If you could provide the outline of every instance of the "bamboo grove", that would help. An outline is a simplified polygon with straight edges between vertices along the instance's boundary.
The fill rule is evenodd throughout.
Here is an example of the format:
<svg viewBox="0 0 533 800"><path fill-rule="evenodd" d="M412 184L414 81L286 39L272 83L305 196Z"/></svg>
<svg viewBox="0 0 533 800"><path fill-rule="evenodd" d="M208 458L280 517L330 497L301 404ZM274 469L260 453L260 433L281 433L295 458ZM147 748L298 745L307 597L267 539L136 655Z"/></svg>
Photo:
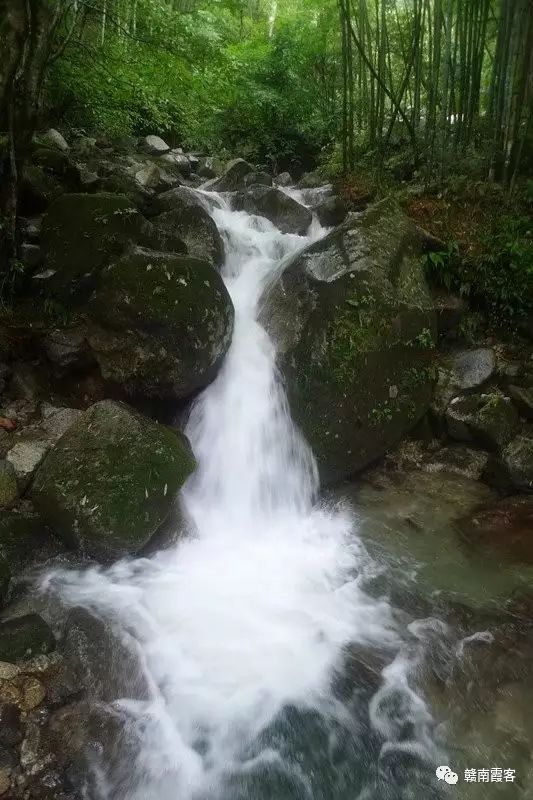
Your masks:
<svg viewBox="0 0 533 800"><path fill-rule="evenodd" d="M458 158L470 152L481 153L486 163L487 176L511 186L515 183L531 126L533 102L533 3L529 0L408 0L404 3L386 0L339 0L342 62L342 152L344 170L352 170L362 142L382 156L398 132L409 147L415 166L422 164L428 178L442 177Z"/></svg>

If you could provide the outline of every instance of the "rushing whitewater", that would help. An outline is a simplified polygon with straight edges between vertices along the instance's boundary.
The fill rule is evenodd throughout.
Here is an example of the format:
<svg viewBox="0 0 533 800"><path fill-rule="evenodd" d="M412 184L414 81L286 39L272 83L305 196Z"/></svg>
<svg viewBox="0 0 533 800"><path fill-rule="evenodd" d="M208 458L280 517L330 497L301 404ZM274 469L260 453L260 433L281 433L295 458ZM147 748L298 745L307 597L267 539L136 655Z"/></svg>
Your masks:
<svg viewBox="0 0 533 800"><path fill-rule="evenodd" d="M110 569L55 573L51 581L65 605L82 605L113 624L136 655L144 689L140 697L125 696L113 705L126 734L117 765L107 752L93 757L93 780L86 796L112 800L246 800L353 796L331 786L331 795L315 789L317 779L306 766L299 747L318 748L323 735L331 761L340 742L360 739L356 723L333 689L348 646L354 642L398 650L399 642L388 604L369 598L361 588L361 576L368 562L355 534L352 515L317 505L318 482L314 457L293 424L276 368L274 345L256 319L261 293L286 258L325 232L315 222L307 237L281 234L269 221L243 212L232 212L221 198L211 196L212 214L225 239L227 257L223 273L236 310L233 342L219 377L196 401L186 429L199 465L178 500L187 531L173 548L148 559L122 562ZM386 687L402 685L422 727L430 723L423 703L408 689L400 658L390 669L370 711L376 728L383 724ZM288 755L286 727L297 732L295 751ZM266 773L277 776L265 791L260 788Z"/></svg>

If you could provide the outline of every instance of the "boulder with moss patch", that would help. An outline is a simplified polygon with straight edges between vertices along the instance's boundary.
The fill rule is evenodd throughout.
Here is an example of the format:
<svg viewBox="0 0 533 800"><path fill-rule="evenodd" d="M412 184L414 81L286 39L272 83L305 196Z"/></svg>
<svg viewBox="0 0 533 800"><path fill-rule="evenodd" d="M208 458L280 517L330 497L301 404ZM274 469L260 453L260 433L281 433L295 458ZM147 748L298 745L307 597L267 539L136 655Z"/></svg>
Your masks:
<svg viewBox="0 0 533 800"><path fill-rule="evenodd" d="M224 259L224 248L221 236L215 223L208 210L207 201L198 193L188 187L177 187L159 195L157 199L158 206L165 212L154 218L153 222L163 236L165 233L173 235L177 233L184 242L190 255L209 261L219 268L222 264Z"/></svg>
<svg viewBox="0 0 533 800"><path fill-rule="evenodd" d="M41 238L46 269L53 273L47 283L49 289L58 297L67 302L84 302L96 286L102 269L124 251L132 242L149 247L164 247L156 230L148 220L144 218L128 198L120 194L98 193L94 194L66 194L57 199L50 207L43 220ZM172 252L185 252L185 246L177 238L164 243Z"/></svg>
<svg viewBox="0 0 533 800"><path fill-rule="evenodd" d="M140 394L152 397L184 397L205 386L215 377L230 344L234 315L233 305L220 275L208 262L196 258L134 248L104 270L99 287L88 304L88 311L94 323L88 336L88 341L105 379L122 387L130 394Z"/></svg>
<svg viewBox="0 0 533 800"><path fill-rule="evenodd" d="M50 527L68 544L82 553L106 560L136 553L144 547L168 515L178 490L194 468L195 464L188 442L180 433L150 420L124 404L111 401L102 401L90 407L64 435L50 452L38 471L32 489L32 498Z"/></svg>
<svg viewBox="0 0 533 800"><path fill-rule="evenodd" d="M432 355L435 327L431 298L424 278L420 255L424 244L416 228L392 202L385 201L358 215L350 215L345 223L295 256L264 298L262 318L277 343L280 363L285 379L293 415L317 455L321 476L326 482L341 479L361 469L382 455L418 422L428 408L433 386Z"/></svg>
<svg viewBox="0 0 533 800"><path fill-rule="evenodd" d="M277 188L263 185L250 186L246 191L235 194L232 200L232 207L236 210L244 210L252 214L267 217L281 232L304 235L312 222L312 214L307 208Z"/></svg>

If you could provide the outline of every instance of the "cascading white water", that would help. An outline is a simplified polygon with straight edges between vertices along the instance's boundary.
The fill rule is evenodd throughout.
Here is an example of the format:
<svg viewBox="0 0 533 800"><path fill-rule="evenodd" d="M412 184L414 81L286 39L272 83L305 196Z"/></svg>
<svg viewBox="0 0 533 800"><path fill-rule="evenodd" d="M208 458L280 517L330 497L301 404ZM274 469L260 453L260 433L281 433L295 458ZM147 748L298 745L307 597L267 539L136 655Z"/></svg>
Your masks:
<svg viewBox="0 0 533 800"><path fill-rule="evenodd" d="M274 346L255 318L262 289L282 260L324 232L314 223L308 237L283 235L266 219L231 211L219 197L212 213L226 241L227 258L223 273L236 309L233 342L220 375L195 403L187 429L199 466L182 493L181 501L191 532L172 548L147 559L120 563L109 569L55 575L63 603L85 606L128 631L138 645L149 696L124 702L138 755L118 784L102 761L98 795L108 800L199 800L241 797L256 800L257 792L239 794L232 781L266 765L283 763L284 755L268 733L288 706L317 714L326 720L349 726L346 710L334 696L332 681L346 645L355 641L396 646L398 641L388 605L366 597L360 586L360 570L365 558L354 531L351 515L317 506L317 471L312 453L292 424L285 396L276 371ZM290 797L315 797L296 760L282 766L300 786Z"/></svg>

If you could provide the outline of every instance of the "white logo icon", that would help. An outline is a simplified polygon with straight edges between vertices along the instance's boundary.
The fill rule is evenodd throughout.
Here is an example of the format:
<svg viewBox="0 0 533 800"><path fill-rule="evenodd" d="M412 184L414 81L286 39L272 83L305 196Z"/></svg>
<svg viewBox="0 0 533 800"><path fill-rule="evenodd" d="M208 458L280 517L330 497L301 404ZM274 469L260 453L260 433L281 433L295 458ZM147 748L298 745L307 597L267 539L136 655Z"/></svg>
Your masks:
<svg viewBox="0 0 533 800"><path fill-rule="evenodd" d="M439 766L436 770L436 775L438 780L442 780L451 785L455 785L458 781L458 774L452 771L449 766L443 766Z"/></svg>

